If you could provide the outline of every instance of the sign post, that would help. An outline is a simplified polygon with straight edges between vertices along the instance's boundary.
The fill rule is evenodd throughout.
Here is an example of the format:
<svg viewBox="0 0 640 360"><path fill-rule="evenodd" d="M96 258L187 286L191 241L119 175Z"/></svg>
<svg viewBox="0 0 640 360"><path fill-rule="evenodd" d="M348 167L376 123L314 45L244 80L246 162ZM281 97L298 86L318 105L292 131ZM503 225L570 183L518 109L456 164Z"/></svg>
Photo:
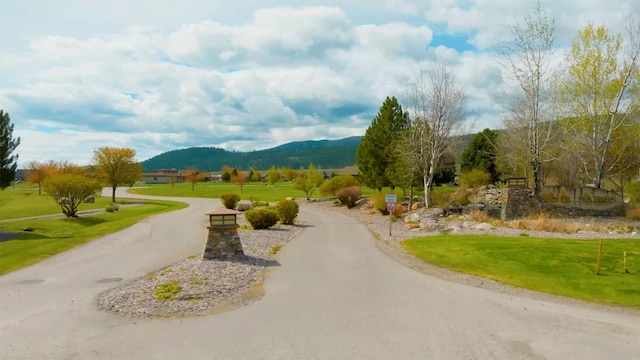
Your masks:
<svg viewBox="0 0 640 360"><path fill-rule="evenodd" d="M389 236L393 235L392 234L392 218L391 214L394 210L395 205L397 198L395 194L386 194L385 199L387 206L387 210L389 213L389 220L390 218L389 225Z"/></svg>

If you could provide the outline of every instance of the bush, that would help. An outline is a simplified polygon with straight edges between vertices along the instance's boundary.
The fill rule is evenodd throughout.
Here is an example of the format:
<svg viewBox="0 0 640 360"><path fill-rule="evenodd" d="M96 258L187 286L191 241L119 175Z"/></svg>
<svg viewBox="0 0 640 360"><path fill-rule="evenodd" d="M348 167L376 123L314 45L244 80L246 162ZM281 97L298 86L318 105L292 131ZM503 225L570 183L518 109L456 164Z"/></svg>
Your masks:
<svg viewBox="0 0 640 360"><path fill-rule="evenodd" d="M629 199L631 203L640 203L640 181L636 181L630 183L626 185L624 190L625 196Z"/></svg>
<svg viewBox="0 0 640 360"><path fill-rule="evenodd" d="M396 203L393 210L392 214L395 218L399 218L400 216L406 212L406 211L405 207L401 204Z"/></svg>
<svg viewBox="0 0 640 360"><path fill-rule="evenodd" d="M351 187L344 188L337 191L335 195L342 204L346 205L348 209L354 208L358 200L360 200L362 196L362 192L360 186L349 186Z"/></svg>
<svg viewBox="0 0 640 360"><path fill-rule="evenodd" d="M294 200L282 200L277 203L275 207L278 217L282 224L286 224L290 225L294 224L299 211L299 207L298 203Z"/></svg>
<svg viewBox="0 0 640 360"><path fill-rule="evenodd" d="M105 211L111 213L115 211L116 210L112 207L114 206L108 205L105 209Z"/></svg>
<svg viewBox="0 0 640 360"><path fill-rule="evenodd" d="M386 195L388 194L392 194L391 192L387 192L385 193L381 192L372 196L372 202L373 208L380 212L380 213L384 215L388 215L389 213L387 210Z"/></svg>
<svg viewBox="0 0 640 360"><path fill-rule="evenodd" d="M227 194L222 194L220 198L223 205L228 209L235 209L236 206L241 199L239 195L235 193L225 193Z"/></svg>
<svg viewBox="0 0 640 360"><path fill-rule="evenodd" d="M337 193L339 190L359 185L358 180L354 177L350 175L340 175L332 178L326 181L320 186L319 190L320 194L327 196L329 195L337 197Z"/></svg>
<svg viewBox="0 0 640 360"><path fill-rule="evenodd" d="M247 210L244 214L245 218L251 225L255 229L266 229L271 227L277 224L278 220L278 215L276 211L270 208L258 208L260 209Z"/></svg>
<svg viewBox="0 0 640 360"><path fill-rule="evenodd" d="M474 169L469 172L464 172L460 174L459 179L459 184L472 188L478 187L484 185L488 185L490 180L490 174L478 169Z"/></svg>
<svg viewBox="0 0 640 360"><path fill-rule="evenodd" d="M640 220L640 205L637 205L633 206L627 205L626 211L626 215L627 219L634 220Z"/></svg>

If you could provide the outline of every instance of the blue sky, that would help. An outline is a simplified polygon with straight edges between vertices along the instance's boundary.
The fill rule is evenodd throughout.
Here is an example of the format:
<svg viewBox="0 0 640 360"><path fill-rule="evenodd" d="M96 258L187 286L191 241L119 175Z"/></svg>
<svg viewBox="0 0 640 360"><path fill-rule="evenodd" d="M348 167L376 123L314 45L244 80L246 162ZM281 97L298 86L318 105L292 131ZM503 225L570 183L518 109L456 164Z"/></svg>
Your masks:
<svg viewBox="0 0 640 360"><path fill-rule="evenodd" d="M446 60L468 95L469 120L476 130L502 127L494 96L505 84L493 47L508 35L507 26L530 12L532 1L478 0L430 0L310 1L126 0L96 1L74 0L0 0L0 109L8 111L15 126L14 135L21 138L19 167L33 160L67 160L80 164L89 163L95 148L105 146L134 148L140 161L170 150L195 146L212 146L241 151L264 149L292 141L341 138L363 134L386 96L396 96L401 102L420 69L428 69L435 61ZM622 32L622 19L636 0L542 0L542 7L556 18L559 57L579 29L589 22L607 26L611 32Z"/></svg>

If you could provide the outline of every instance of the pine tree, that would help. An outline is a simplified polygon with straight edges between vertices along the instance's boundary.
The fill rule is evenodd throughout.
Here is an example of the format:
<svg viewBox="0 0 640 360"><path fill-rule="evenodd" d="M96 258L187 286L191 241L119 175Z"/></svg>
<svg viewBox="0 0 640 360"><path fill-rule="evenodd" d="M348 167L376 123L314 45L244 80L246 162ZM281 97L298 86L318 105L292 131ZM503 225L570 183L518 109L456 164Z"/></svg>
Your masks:
<svg viewBox="0 0 640 360"><path fill-rule="evenodd" d="M407 129L409 122L408 113L404 112L401 106L395 97L387 97L383 103L377 115L373 120L362 139L357 151L356 157L362 183L367 186L380 190L384 187L389 186L394 186L393 182L389 179L387 170L395 162L397 154L395 150L396 143L403 131Z"/></svg>
<svg viewBox="0 0 640 360"><path fill-rule="evenodd" d="M474 136L462 154L461 163L461 170L466 172L475 169L481 170L490 175L490 182L494 183L500 180L500 175L496 166L496 148L498 133L496 130L485 129Z"/></svg>
<svg viewBox="0 0 640 360"><path fill-rule="evenodd" d="M12 155L12 154L20 143L20 138L13 138L13 132L14 126L11 124L9 114L0 109L0 189L3 189L9 186L15 180L15 176L17 167L18 154Z"/></svg>

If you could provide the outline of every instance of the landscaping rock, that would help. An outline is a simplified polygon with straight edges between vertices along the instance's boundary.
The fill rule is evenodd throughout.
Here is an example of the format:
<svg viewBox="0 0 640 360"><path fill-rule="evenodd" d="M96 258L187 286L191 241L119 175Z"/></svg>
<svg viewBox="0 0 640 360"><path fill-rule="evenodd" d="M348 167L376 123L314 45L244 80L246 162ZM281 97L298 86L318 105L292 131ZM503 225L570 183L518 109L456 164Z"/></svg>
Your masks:
<svg viewBox="0 0 640 360"><path fill-rule="evenodd" d="M253 204L249 201L247 200L243 200L239 202L238 203L236 206L236 210L240 211L244 211L253 209Z"/></svg>
<svg viewBox="0 0 640 360"><path fill-rule="evenodd" d="M476 230L484 230L482 231L490 230L494 229L494 226L490 224L486 223L481 223L471 226L471 229Z"/></svg>
<svg viewBox="0 0 640 360"><path fill-rule="evenodd" d="M424 219L418 224L420 224L420 228L421 228L426 231L436 231L443 230L447 227L446 226L443 222L437 219Z"/></svg>

